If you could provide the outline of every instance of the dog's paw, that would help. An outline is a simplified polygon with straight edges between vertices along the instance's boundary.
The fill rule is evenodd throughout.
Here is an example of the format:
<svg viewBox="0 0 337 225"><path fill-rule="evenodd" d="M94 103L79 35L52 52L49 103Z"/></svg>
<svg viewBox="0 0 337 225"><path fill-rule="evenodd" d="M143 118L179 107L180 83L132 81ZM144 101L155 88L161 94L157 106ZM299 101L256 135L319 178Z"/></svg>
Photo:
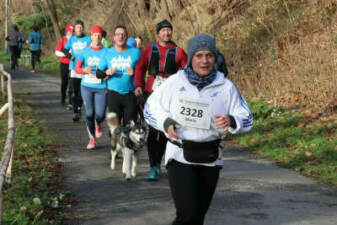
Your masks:
<svg viewBox="0 0 337 225"><path fill-rule="evenodd" d="M110 166L113 171L115 168L115 164L111 164L111 166Z"/></svg>

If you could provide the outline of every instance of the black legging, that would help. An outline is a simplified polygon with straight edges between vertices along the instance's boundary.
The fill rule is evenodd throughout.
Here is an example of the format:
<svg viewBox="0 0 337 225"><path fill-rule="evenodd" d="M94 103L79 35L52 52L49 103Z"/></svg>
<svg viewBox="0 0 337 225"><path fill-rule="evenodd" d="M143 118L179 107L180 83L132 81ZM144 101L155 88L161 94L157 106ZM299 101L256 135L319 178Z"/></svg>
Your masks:
<svg viewBox="0 0 337 225"><path fill-rule="evenodd" d="M176 208L176 217L172 225L203 225L205 216L207 212L214 194L219 176L220 167L212 167L197 165L191 165L185 164L172 160L167 165L168 176L171 192Z"/></svg>
<svg viewBox="0 0 337 225"><path fill-rule="evenodd" d="M65 101L67 89L68 89L69 104L73 103L72 102L71 98L72 94L72 89L70 84L69 86L70 81L69 83L70 77L69 78L70 73L69 68L69 64L61 63L60 63L61 81L61 99L63 102Z"/></svg>
<svg viewBox="0 0 337 225"><path fill-rule="evenodd" d="M124 126L131 120L136 121L137 115L137 111L136 98L134 94L135 93L130 92L130 93L124 95L119 93L112 90L108 90L108 106L109 112L115 112L123 126Z"/></svg>
<svg viewBox="0 0 337 225"><path fill-rule="evenodd" d="M71 81L72 94L73 112L76 113L80 113L81 109L83 103L81 95L81 78L72 78L70 79Z"/></svg>
<svg viewBox="0 0 337 225"><path fill-rule="evenodd" d="M161 163L161 162L163 155L164 155L167 142L167 139L165 135L161 132L151 127L149 127L149 133L147 143L148 154L149 158L150 166L151 167L162 164ZM144 94L145 98L145 102L151 93L146 92Z"/></svg>
<svg viewBox="0 0 337 225"><path fill-rule="evenodd" d="M10 47L11 59L11 69L14 70L17 65L18 61L19 53L18 46L8 46Z"/></svg>
<svg viewBox="0 0 337 225"><path fill-rule="evenodd" d="M150 166L151 167L158 165L162 164L161 163L162 158L165 152L166 145L167 143L167 139L165 135L161 132L151 127L149 127L149 131L147 143L148 154L149 158Z"/></svg>
<svg viewBox="0 0 337 225"><path fill-rule="evenodd" d="M35 68L35 63L38 63L40 66L40 60L41 50L31 50L31 63L33 71Z"/></svg>

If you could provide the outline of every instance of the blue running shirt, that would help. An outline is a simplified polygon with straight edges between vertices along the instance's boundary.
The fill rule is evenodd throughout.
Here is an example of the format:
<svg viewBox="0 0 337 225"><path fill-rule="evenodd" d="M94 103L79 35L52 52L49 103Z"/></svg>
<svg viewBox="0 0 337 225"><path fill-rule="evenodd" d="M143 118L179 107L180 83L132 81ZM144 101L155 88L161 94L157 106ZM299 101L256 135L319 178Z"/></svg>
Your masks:
<svg viewBox="0 0 337 225"><path fill-rule="evenodd" d="M81 37L73 36L69 39L68 40L65 46L65 49L71 50L72 57L73 56L74 56L74 60L70 61L69 69L72 70L74 70L76 63L77 60L81 51L88 46L91 42L91 38L88 36L85 35Z"/></svg>
<svg viewBox="0 0 337 225"><path fill-rule="evenodd" d="M102 49L98 50L94 50L88 46L84 49L83 49L79 55L78 60L82 62L82 68L91 67L91 74L95 74L100 62L103 58L105 52L107 48L103 47ZM86 82L85 76L89 76L87 75L82 75L81 85L84 86L94 88L106 89L106 81L102 79L98 79L102 81L99 83Z"/></svg>
<svg viewBox="0 0 337 225"><path fill-rule="evenodd" d="M107 84L108 90L112 90L117 92L121 94L126 94L134 91L134 76L130 76L127 71L127 67L131 68L135 70L135 66L139 59L141 54L140 50L136 48L129 48L123 52L118 52L114 47L106 50L105 53L104 60L101 60L99 67L99 69L104 71L111 68L116 68L115 73L109 77Z"/></svg>
<svg viewBox="0 0 337 225"><path fill-rule="evenodd" d="M41 46L43 43L44 42L43 39L42 35L38 32L31 32L29 35L30 50L36 51L41 50Z"/></svg>

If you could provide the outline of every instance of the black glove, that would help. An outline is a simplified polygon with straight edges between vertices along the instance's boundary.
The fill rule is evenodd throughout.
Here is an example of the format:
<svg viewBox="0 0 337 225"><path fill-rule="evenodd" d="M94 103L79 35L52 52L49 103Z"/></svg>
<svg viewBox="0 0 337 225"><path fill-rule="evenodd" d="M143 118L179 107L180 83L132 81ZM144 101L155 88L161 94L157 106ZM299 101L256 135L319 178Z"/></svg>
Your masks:
<svg viewBox="0 0 337 225"><path fill-rule="evenodd" d="M70 53L68 49L63 49L63 52L67 58L71 59L72 58L72 54Z"/></svg>
<svg viewBox="0 0 337 225"><path fill-rule="evenodd" d="M107 75L104 71L97 69L96 72L96 77L100 79L104 79Z"/></svg>

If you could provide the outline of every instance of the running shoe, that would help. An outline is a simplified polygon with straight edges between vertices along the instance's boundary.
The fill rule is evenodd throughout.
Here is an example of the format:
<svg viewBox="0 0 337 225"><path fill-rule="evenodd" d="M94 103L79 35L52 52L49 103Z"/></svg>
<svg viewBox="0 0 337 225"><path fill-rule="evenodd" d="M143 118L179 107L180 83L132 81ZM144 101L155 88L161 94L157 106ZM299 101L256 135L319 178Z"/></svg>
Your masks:
<svg viewBox="0 0 337 225"><path fill-rule="evenodd" d="M95 132L96 138L101 138L103 134L102 125L97 125L96 121L95 123L95 128L96 128Z"/></svg>
<svg viewBox="0 0 337 225"><path fill-rule="evenodd" d="M161 176L162 172L161 174L161 168L160 164L155 165L157 166L153 166L155 167L155 171L157 176Z"/></svg>
<svg viewBox="0 0 337 225"><path fill-rule="evenodd" d="M90 150L95 148L97 144L95 139L93 137L91 140L90 138L88 145L87 144L87 149Z"/></svg>
<svg viewBox="0 0 337 225"><path fill-rule="evenodd" d="M148 181L153 181L157 180L156 168L155 167L151 167L147 178Z"/></svg>
<svg viewBox="0 0 337 225"><path fill-rule="evenodd" d="M69 103L66 107L67 112L68 111L71 111L73 108L74 107L70 104Z"/></svg>
<svg viewBox="0 0 337 225"><path fill-rule="evenodd" d="M72 120L73 118L73 122L78 122L79 121L81 117L79 113L76 113L74 114Z"/></svg>

